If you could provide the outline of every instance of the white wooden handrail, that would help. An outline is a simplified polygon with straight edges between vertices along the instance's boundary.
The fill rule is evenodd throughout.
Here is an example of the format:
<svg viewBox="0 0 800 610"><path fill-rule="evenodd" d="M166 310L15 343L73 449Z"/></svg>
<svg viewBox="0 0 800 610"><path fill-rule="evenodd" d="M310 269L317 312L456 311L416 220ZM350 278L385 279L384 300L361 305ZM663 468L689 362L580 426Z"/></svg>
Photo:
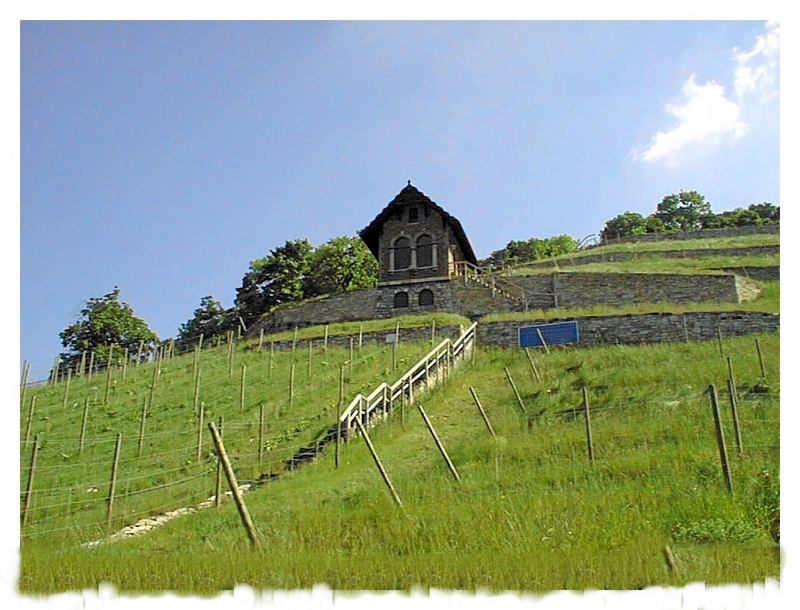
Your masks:
<svg viewBox="0 0 800 610"><path fill-rule="evenodd" d="M393 384L383 382L379 385L366 397L358 393L340 415L339 421L347 425L352 421L354 412L359 412L363 401L366 405L366 409L368 413L384 399L382 395L376 405L371 405L372 401L388 389L390 400L394 400L397 390L402 394L406 386L412 385L433 366L433 362L437 362L448 353L454 356L461 352L465 346L465 342L471 339L474 341L474 333L478 322L473 322L455 341L445 338L410 368Z"/></svg>

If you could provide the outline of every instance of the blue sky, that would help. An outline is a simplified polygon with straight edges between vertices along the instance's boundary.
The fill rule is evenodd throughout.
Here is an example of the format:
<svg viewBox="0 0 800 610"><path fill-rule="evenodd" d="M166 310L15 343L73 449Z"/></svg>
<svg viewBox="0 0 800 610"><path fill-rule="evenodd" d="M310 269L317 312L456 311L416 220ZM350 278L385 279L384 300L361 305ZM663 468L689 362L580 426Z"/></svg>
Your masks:
<svg viewBox="0 0 800 610"><path fill-rule="evenodd" d="M706 195L716 212L765 200L779 203L778 26L760 21L634 22L23 22L21 29L21 357L33 361L35 377L43 377L60 347L58 333L76 319L86 300L120 286L123 298L162 337L172 336L208 293L230 306L249 262L289 239L306 237L316 244L362 229L409 180L460 220L480 258L512 240L566 233L578 238L601 230L605 220L627 210L650 213L665 194L692 188Z"/></svg>

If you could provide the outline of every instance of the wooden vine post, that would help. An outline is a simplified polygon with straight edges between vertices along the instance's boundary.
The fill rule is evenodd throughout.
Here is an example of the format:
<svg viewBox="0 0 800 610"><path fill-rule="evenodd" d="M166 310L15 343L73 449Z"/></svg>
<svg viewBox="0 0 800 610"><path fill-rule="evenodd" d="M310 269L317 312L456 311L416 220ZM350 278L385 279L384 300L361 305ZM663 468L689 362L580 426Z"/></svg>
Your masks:
<svg viewBox="0 0 800 610"><path fill-rule="evenodd" d="M274 341L270 341L270 350L268 368L268 377L271 377L272 372L273 368L274 352Z"/></svg>
<svg viewBox="0 0 800 610"><path fill-rule="evenodd" d="M715 427L715 432L720 458L721 466L726 485L730 493L734 493L732 477L729 464L727 451L718 403L716 387L712 384L708 387Z"/></svg>
<svg viewBox="0 0 800 610"><path fill-rule="evenodd" d="M766 375L764 361L762 352L758 338L756 337L755 342L759 362L761 377L766 383Z"/></svg>
<svg viewBox="0 0 800 610"><path fill-rule="evenodd" d="M469 386L469 390L478 409L491 436L496 436L486 413L480 402L480 401L473 387Z"/></svg>
<svg viewBox="0 0 800 610"><path fill-rule="evenodd" d="M519 407L523 415L527 421L528 429L531 425L531 421L528 417L528 413L520 394L516 386L508 368L504 366L504 370L507 378L515 396Z"/></svg>
<svg viewBox="0 0 800 610"><path fill-rule="evenodd" d="M126 347L124 351L122 363L122 370L121 375L123 383L126 379L127 367L129 356L129 349Z"/></svg>
<svg viewBox="0 0 800 610"><path fill-rule="evenodd" d="M154 403L155 392L158 379L159 375L159 368L156 364L153 369L153 377L151 383L148 402L149 409L152 410Z"/></svg>
<svg viewBox="0 0 800 610"><path fill-rule="evenodd" d="M94 367L95 353L93 349L90 353L90 356L88 368L88 375L89 379L91 379L93 375Z"/></svg>
<svg viewBox="0 0 800 610"><path fill-rule="evenodd" d="M35 394L31 399L27 417L26 430L24 447L27 448L29 445L31 430L37 397Z"/></svg>
<svg viewBox="0 0 800 610"><path fill-rule="evenodd" d="M263 462L264 439L265 433L265 406L262 402L259 409L259 424L258 447L258 463L260 467Z"/></svg>
<svg viewBox="0 0 800 610"><path fill-rule="evenodd" d="M106 407L108 405L109 399L110 390L112 374L113 366L110 361L107 364L107 371L103 403Z"/></svg>
<svg viewBox="0 0 800 610"><path fill-rule="evenodd" d="M193 413L197 413L198 409L200 389L201 370L199 368L196 373L195 378L193 396L193 404L192 402L193 409Z"/></svg>
<svg viewBox="0 0 800 610"><path fill-rule="evenodd" d="M384 482L389 490L394 501L399 508L403 509L403 505L400 498L392 484L390 479L377 453L374 448L359 416L356 420L357 426L373 459L375 464L379 471Z"/></svg>
<svg viewBox="0 0 800 610"><path fill-rule="evenodd" d="M215 485L215 507L219 508L222 498L222 479L223 475L222 470L222 462L218 455ZM220 438L222 440L224 419L223 416L219 416L218 421L218 429Z"/></svg>
<svg viewBox="0 0 800 610"><path fill-rule="evenodd" d="M116 485L122 440L122 432L117 432L116 441L112 464L112 468L107 501L107 513L106 524L109 529L112 522Z"/></svg>
<svg viewBox="0 0 800 610"><path fill-rule="evenodd" d="M201 458L202 448L202 434L204 415L204 403L201 402L199 406L197 436L196 461L200 462Z"/></svg>
<svg viewBox="0 0 800 610"><path fill-rule="evenodd" d="M147 413L148 409L148 402L146 397L143 401L143 405L141 414L137 453L137 458L141 456L143 450L145 429Z"/></svg>
<svg viewBox="0 0 800 610"><path fill-rule="evenodd" d="M353 373L353 364L354 354L353 339L352 335L349 339L349 373L351 380Z"/></svg>
<svg viewBox="0 0 800 610"><path fill-rule="evenodd" d="M64 409L66 409L68 401L71 378L72 369L68 367L67 372L67 377L66 381L62 407Z"/></svg>
<svg viewBox="0 0 800 610"><path fill-rule="evenodd" d="M223 444L222 439L213 422L209 422L208 426L210 431L215 448L230 488L241 520L253 548L259 548L259 540L254 526L244 501L234 473Z"/></svg>
<svg viewBox="0 0 800 610"><path fill-rule="evenodd" d="M542 379L539 373L531 355L529 348L526 347L524 350L526 355L534 377L536 381L541 382Z"/></svg>
<svg viewBox="0 0 800 610"><path fill-rule="evenodd" d="M743 453L742 439L738 411L738 399L736 391L735 379L732 364L731 357L728 355L727 360L729 376L728 379L728 389L733 423L738 456L741 457Z"/></svg>
<svg viewBox="0 0 800 610"><path fill-rule="evenodd" d="M544 347L547 354L550 354L549 346L547 344L542 334L540 329L537 327L536 329L537 335L543 347Z"/></svg>
<svg viewBox="0 0 800 610"><path fill-rule="evenodd" d="M591 425L588 392L586 386L582 386L583 403L585 424L587 443L587 452L590 464L594 466L594 449Z"/></svg>
<svg viewBox="0 0 800 610"><path fill-rule="evenodd" d="M33 489L39 445L39 438L37 434L34 439L30 465L29 468L23 507L20 520L21 527L25 527L29 512Z"/></svg>
<svg viewBox="0 0 800 610"><path fill-rule="evenodd" d="M344 400L344 365L340 365L339 388L339 399L337 403L336 435L335 442L335 468L339 469L340 457L341 433L341 416Z"/></svg>
<svg viewBox="0 0 800 610"><path fill-rule="evenodd" d="M293 362L290 367L289 383L288 400L289 407L292 407L293 404L294 392L295 365Z"/></svg>
<svg viewBox="0 0 800 610"><path fill-rule="evenodd" d="M433 438L435 443L441 454L448 468L456 481L460 483L460 477L445 448L438 436L422 405L418 403L417 407L425 423Z"/></svg>
<svg viewBox="0 0 800 610"><path fill-rule="evenodd" d="M88 422L89 408L89 397L87 396L84 400L84 406L82 418L81 428L79 438L79 455L83 453L84 447L86 430Z"/></svg>
<svg viewBox="0 0 800 610"><path fill-rule="evenodd" d="M244 412L245 406L246 377L247 366L246 364L242 364L240 386L240 411Z"/></svg>

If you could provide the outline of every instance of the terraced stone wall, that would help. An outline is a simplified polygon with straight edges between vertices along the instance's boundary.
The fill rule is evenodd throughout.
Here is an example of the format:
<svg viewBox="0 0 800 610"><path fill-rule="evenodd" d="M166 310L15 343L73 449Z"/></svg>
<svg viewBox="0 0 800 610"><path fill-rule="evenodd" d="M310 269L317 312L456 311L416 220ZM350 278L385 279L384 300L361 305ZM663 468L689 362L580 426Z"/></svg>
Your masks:
<svg viewBox="0 0 800 610"><path fill-rule="evenodd" d="M683 314L658 313L611 316L596 316L577 318L579 331L581 345L628 344L651 343L717 339L717 328L724 337L779 331L780 314L753 312L692 312ZM488 345L512 347L518 346L518 328L534 324L572 320L576 318L569 319L479 323L477 330L478 345Z"/></svg>

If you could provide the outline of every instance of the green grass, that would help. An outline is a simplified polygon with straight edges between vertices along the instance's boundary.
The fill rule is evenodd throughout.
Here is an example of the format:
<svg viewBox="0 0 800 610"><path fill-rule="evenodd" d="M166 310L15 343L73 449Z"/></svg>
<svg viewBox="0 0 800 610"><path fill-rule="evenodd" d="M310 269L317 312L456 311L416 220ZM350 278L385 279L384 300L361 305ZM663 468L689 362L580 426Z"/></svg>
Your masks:
<svg viewBox="0 0 800 610"><path fill-rule="evenodd" d="M671 273L694 274L708 274L719 273L719 269L727 267L738 267L749 266L760 267L781 265L779 255L767 256L722 256L691 258L646 258L615 262L602 262L579 265L571 265L569 259L563 261L557 271L570 272L633 273ZM554 268L535 268L519 266L510 270L510 276L545 274L554 272Z"/></svg>
<svg viewBox="0 0 800 610"><path fill-rule="evenodd" d="M749 235L730 237L711 238L707 239L667 240L648 242L614 244L587 249L581 252L587 254L596 254L618 252L635 252L669 250L734 248L743 247L774 245L779 245L780 239L779 234L762 234L760 235Z"/></svg>
<svg viewBox="0 0 800 610"><path fill-rule="evenodd" d="M434 320L438 327L463 324L467 326L471 323L466 317L456 314L440 312L430 314L397 316L391 318L359 321L331 323L328 328L329 336L350 335L357 335L360 330L364 332L394 331L397 324L406 329L413 328L430 327ZM324 337L325 325L316 325L296 329L298 340ZM282 341L294 339L295 330L289 330L264 335L264 341Z"/></svg>
<svg viewBox="0 0 800 610"><path fill-rule="evenodd" d="M124 382L119 368L112 371L108 405L104 403L107 374L103 372L89 378L72 378L65 408L66 383L30 389L21 411L21 486L26 484L34 435L40 437L32 507L24 532L26 543L46 538L48 543L67 547L105 536L106 498L117 432L123 433L113 523L115 527L130 524L141 517L205 500L214 492L215 461L208 431L203 427L200 460L196 453L199 418L193 407L192 354L164 361L146 421L142 455L138 456L138 441L143 403L149 398L155 364L128 367ZM224 415L224 442L243 482L268 472L278 472L296 450L320 436L335 421L341 364L350 358L348 348L313 349L309 376L307 346L298 346L296 352L275 350L271 369L269 349L256 350L257 338L235 344L232 372L227 359L227 346L209 347L199 356L200 380L199 402L204 406L204 425ZM393 380L430 348L430 343L401 342L397 353L398 371L393 372L390 346L365 343L361 350L355 349L352 376L347 365L345 396L347 402L355 393L372 390L378 378ZM84 452L78 452L84 402L87 397L90 405ZM263 404L265 415L265 450L259 463L258 445L260 408ZM23 446L32 397L36 398L29 447ZM290 406L288 393L291 364L295 366L293 399ZM244 408L240 406L242 367L246 364Z"/></svg>
<svg viewBox="0 0 800 610"><path fill-rule="evenodd" d="M441 588L538 591L593 588L627 589L657 585L679 586L695 581L753 583L780 574L780 555L776 540L779 424L778 336L761 335L768 383L762 383L752 337L724 340L724 350L733 358L740 398L739 412L745 453L739 458L733 445L730 414L723 391L727 371L715 342L554 350L552 354L533 353L544 381L536 382L521 350L479 348L475 366L465 365L446 385L421 399L461 476L461 485L452 480L418 414L412 408L371 430L372 439L405 506L403 514L394 507L361 439L343 446L341 468L334 469L332 450L318 461L246 495L247 505L263 542L263 551L250 551L234 507L229 504L174 521L148 536L87 550L42 536L22 544L19 587L28 594L92 588L105 581L126 592L176 591L209 594L241 584L268 589L308 588L322 581L337 589L406 589L418 585ZM706 386L713 381L719 389L736 493L730 496L722 482ZM596 463L588 464L584 419L567 419L558 412L580 405L582 385L589 389ZM524 426L502 368L509 367L529 411L542 414L529 427ZM468 386L476 387L498 436L490 437L469 396ZM669 573L661 553L669 543L681 571Z"/></svg>

